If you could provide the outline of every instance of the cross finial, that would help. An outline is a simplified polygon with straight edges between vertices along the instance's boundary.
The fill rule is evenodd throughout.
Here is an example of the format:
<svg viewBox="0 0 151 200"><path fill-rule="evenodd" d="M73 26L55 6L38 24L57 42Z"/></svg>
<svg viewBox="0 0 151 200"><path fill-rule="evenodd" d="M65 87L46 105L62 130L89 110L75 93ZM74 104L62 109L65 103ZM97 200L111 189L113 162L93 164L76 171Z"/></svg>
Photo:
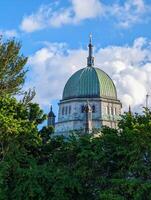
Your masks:
<svg viewBox="0 0 151 200"><path fill-rule="evenodd" d="M89 43L92 44L92 33L90 33L89 38Z"/></svg>

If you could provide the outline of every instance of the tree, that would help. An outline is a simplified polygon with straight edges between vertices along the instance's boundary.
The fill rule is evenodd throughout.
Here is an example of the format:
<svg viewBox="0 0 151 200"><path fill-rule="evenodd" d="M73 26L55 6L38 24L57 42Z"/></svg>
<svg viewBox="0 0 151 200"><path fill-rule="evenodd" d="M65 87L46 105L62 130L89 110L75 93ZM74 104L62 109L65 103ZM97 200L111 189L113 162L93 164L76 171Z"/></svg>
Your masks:
<svg viewBox="0 0 151 200"><path fill-rule="evenodd" d="M12 95L17 94L21 91L22 86L25 80L26 69L25 71L24 68L24 67L27 62L27 57L25 57L20 53L21 45L20 43L15 41L14 39L3 42L2 37L0 39L0 96L8 94Z"/></svg>
<svg viewBox="0 0 151 200"><path fill-rule="evenodd" d="M39 132L40 135L42 139L43 143L45 143L49 141L51 136L54 132L54 127L52 126L44 126Z"/></svg>
<svg viewBox="0 0 151 200"><path fill-rule="evenodd" d="M24 92L24 96L22 100L21 101L24 105L28 105L32 100L35 96L36 94L35 89L31 90L33 89L29 89L28 91Z"/></svg>
<svg viewBox="0 0 151 200"><path fill-rule="evenodd" d="M151 198L151 112L146 109L143 115L133 114L128 113L124 114L119 124L119 130L103 127L99 136L84 134L80 135L75 133L68 138L61 136L57 136L49 137L49 131L53 131L52 127L44 128L39 131L38 126L45 118L45 116L37 104L18 102L13 98L7 96L0 98L0 200L15 200L17 199L32 200L36 199L41 200L49 199L54 200L109 200L150 200Z"/></svg>
<svg viewBox="0 0 151 200"><path fill-rule="evenodd" d="M31 167L36 166L37 162L39 159L39 153L42 142L39 136L38 129L38 125L44 121L45 117L42 111L37 104L33 104L31 103L26 106L22 103L18 102L15 98L11 98L8 96L4 97L0 97L0 175L1 179L0 184L0 199L19 199L21 198L17 195L21 195L18 190L19 190L20 186L18 185L18 181L23 178L22 174L26 173L29 175ZM30 178L30 177L23 183L26 184L21 186L25 187ZM35 174L35 171L31 172Z"/></svg>
<svg viewBox="0 0 151 200"><path fill-rule="evenodd" d="M111 129L105 128L103 131L103 146L104 160L103 164L106 169L104 172L106 172L101 185L104 189L101 191L100 189L100 198L103 199L136 199L147 200L151 199L151 163L151 112L146 108L143 115L133 114L128 113L124 114L119 124L120 131L111 131Z"/></svg>

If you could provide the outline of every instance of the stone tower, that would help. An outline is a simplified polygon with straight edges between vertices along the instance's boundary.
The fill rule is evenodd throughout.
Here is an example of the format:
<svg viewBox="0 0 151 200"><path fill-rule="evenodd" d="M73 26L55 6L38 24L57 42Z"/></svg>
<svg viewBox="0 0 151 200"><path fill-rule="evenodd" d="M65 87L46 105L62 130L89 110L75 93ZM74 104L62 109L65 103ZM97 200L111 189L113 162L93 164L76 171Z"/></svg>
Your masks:
<svg viewBox="0 0 151 200"><path fill-rule="evenodd" d="M56 117L53 111L52 110L52 105L50 108L50 112L48 114L48 119L47 124L48 126L52 126L55 127L55 117Z"/></svg>

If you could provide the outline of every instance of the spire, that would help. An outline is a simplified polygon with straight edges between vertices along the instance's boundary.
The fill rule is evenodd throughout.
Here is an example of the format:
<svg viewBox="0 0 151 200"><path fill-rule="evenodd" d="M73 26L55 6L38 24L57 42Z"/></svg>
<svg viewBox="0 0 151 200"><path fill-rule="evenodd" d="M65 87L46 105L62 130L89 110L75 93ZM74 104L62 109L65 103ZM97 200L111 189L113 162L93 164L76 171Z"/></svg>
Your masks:
<svg viewBox="0 0 151 200"><path fill-rule="evenodd" d="M93 51L92 38L92 34L90 34L89 39L89 45L88 46L89 50L89 54L87 58L87 66L89 67L93 67L94 66L94 62Z"/></svg>
<svg viewBox="0 0 151 200"><path fill-rule="evenodd" d="M55 115L52 108L52 104L50 107L50 112L48 114L49 117L55 117Z"/></svg>
<svg viewBox="0 0 151 200"><path fill-rule="evenodd" d="M148 104L149 96L150 96L147 92L146 97L146 108L148 108Z"/></svg>
<svg viewBox="0 0 151 200"><path fill-rule="evenodd" d="M132 114L131 107L129 104L129 108L128 113L131 115Z"/></svg>

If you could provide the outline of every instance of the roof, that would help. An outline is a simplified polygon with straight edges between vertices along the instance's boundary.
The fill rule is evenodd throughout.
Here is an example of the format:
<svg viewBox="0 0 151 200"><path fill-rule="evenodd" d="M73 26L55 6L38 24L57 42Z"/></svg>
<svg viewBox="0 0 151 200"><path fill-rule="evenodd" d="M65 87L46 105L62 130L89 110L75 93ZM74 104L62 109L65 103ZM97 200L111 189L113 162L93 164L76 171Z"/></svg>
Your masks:
<svg viewBox="0 0 151 200"><path fill-rule="evenodd" d="M66 84L64 88L63 95L62 99L64 100L68 99L77 98L83 98L102 97L112 99L117 99L117 95L116 88L111 78L102 70L98 68L94 67L88 66L74 73L69 79Z"/></svg>
<svg viewBox="0 0 151 200"><path fill-rule="evenodd" d="M67 82L64 88L63 95L62 99L65 100L75 98L85 98L102 97L112 99L117 99L117 95L116 88L112 80L105 72L98 68L94 67L93 47L92 42L92 35L90 35L89 46L88 44L89 52L87 59L87 67L84 68L78 71L71 76Z"/></svg>
<svg viewBox="0 0 151 200"><path fill-rule="evenodd" d="M53 111L52 110L52 105L50 108L50 112L48 113L48 117L56 117Z"/></svg>

